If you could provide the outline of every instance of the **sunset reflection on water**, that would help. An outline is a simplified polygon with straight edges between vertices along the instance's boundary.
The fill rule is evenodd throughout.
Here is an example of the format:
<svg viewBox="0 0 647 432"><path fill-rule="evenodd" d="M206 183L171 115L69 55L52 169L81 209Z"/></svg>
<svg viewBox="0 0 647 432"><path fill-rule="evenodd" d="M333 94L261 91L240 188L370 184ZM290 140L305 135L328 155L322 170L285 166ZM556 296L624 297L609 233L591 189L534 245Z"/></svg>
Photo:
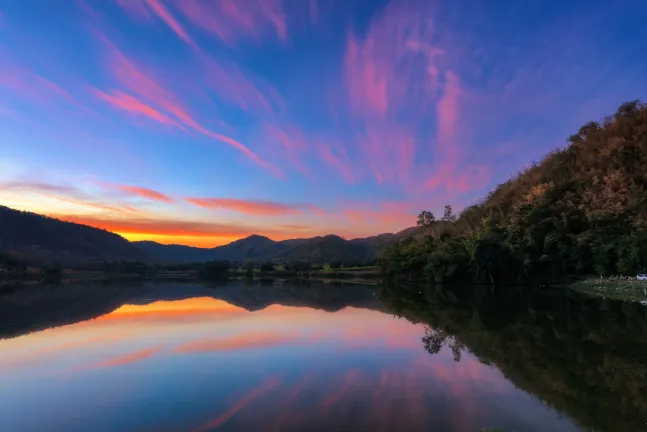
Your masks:
<svg viewBox="0 0 647 432"><path fill-rule="evenodd" d="M451 351L445 348L438 355L430 356L421 343L424 327L369 308L348 307L332 312L305 307L271 305L252 312L213 297L206 295L172 300L139 299L93 319L35 332L1 341L0 380L3 401L0 407L0 430L16 431L64 430L68 431L199 430L439 430L474 431L486 427L507 427L511 430L578 430L571 424L510 383L496 368L482 364L467 352L455 363Z"/></svg>

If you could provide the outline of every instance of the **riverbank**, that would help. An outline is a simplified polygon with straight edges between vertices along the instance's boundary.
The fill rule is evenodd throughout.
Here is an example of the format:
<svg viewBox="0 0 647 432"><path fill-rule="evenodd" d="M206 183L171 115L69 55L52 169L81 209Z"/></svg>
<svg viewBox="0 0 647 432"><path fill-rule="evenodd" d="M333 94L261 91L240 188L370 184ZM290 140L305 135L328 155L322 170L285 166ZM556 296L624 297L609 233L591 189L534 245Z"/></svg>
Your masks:
<svg viewBox="0 0 647 432"><path fill-rule="evenodd" d="M568 288L587 294L605 298L628 301L641 301L647 299L647 281L630 280L611 278L592 278L576 282L568 286Z"/></svg>

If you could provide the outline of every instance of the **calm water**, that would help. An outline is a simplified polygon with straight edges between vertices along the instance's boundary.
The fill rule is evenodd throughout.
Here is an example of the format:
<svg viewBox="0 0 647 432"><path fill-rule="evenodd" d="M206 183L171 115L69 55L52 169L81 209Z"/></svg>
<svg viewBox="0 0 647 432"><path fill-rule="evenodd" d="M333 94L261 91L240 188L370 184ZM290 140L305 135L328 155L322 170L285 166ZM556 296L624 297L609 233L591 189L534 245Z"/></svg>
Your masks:
<svg viewBox="0 0 647 432"><path fill-rule="evenodd" d="M641 430L646 403L645 324L640 306L547 297L508 301L503 314L491 296L469 297L471 304L461 302L459 294L410 287L378 293L369 286L310 284L247 284L239 281L215 288L175 283L151 284L120 284L66 284L52 289L26 285L0 298L0 431L207 431L212 430L307 431L478 431L483 428L497 428L503 431L576 431L588 428L623 431ZM630 331L634 346L624 346ZM567 306L564 317L557 312Z"/></svg>

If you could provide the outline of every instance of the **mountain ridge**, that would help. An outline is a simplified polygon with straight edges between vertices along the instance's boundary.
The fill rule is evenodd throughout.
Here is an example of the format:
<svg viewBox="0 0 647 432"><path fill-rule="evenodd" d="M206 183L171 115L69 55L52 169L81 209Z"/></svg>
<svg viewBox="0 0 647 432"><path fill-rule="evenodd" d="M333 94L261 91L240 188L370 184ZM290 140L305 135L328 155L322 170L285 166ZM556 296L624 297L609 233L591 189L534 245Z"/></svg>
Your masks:
<svg viewBox="0 0 647 432"><path fill-rule="evenodd" d="M305 238L299 238L276 241L256 233L228 244L210 248L202 248L178 244L163 244L149 240L131 242L117 234L106 230L25 211L0 206L0 254L9 254L21 257L34 264L57 262L63 265L105 260L146 261L164 263L181 263L220 260L240 261L255 260L259 261L278 260L286 262L299 261L317 261L322 262L371 259L376 258L383 248L400 238L415 234L415 228L409 228L398 233L385 233L370 237L347 240L335 234Z"/></svg>

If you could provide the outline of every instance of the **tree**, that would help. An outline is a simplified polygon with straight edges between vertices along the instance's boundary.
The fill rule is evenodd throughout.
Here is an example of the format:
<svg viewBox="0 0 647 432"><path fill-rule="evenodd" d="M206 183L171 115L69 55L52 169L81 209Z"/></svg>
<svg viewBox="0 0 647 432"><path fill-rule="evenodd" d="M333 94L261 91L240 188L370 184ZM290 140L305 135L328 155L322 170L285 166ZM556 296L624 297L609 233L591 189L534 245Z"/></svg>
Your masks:
<svg viewBox="0 0 647 432"><path fill-rule="evenodd" d="M250 260L245 263L245 268L246 278L248 279L252 279L253 277L255 266L255 262Z"/></svg>
<svg viewBox="0 0 647 432"><path fill-rule="evenodd" d="M203 263L201 268L199 269L198 274L199 278L212 281L217 280L225 280L229 278L229 274L231 266L230 262L227 260L222 260L220 261L210 261Z"/></svg>
<svg viewBox="0 0 647 432"><path fill-rule="evenodd" d="M428 211L422 211L418 216L417 226L423 229L423 231L427 232L436 224L436 219L432 212Z"/></svg>
<svg viewBox="0 0 647 432"><path fill-rule="evenodd" d="M452 223L456 221L456 216L453 212L451 205L446 205L444 210L444 214L442 220L446 222L450 222Z"/></svg>

